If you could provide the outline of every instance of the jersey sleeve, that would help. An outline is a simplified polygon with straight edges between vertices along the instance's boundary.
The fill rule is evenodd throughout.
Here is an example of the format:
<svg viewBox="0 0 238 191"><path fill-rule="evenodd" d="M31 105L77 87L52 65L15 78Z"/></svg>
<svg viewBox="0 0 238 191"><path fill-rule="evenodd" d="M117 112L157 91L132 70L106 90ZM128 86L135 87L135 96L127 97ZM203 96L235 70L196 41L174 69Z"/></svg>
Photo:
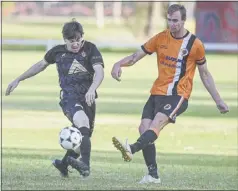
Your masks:
<svg viewBox="0 0 238 191"><path fill-rule="evenodd" d="M57 46L52 48L48 51L47 52L44 57L45 61L50 64L54 64L56 61L57 47Z"/></svg>
<svg viewBox="0 0 238 191"><path fill-rule="evenodd" d="M205 52L205 48L203 44L199 39L197 43L196 58L196 64L201 65L205 64L206 62Z"/></svg>
<svg viewBox="0 0 238 191"><path fill-rule="evenodd" d="M156 52L158 41L158 34L154 36L150 39L143 45L141 47L144 52L150 55L155 52Z"/></svg>
<svg viewBox="0 0 238 191"><path fill-rule="evenodd" d="M102 56L98 49L94 44L92 47L92 48L90 56L89 61L92 66L100 64L100 66L101 64L103 68L104 66L104 64Z"/></svg>

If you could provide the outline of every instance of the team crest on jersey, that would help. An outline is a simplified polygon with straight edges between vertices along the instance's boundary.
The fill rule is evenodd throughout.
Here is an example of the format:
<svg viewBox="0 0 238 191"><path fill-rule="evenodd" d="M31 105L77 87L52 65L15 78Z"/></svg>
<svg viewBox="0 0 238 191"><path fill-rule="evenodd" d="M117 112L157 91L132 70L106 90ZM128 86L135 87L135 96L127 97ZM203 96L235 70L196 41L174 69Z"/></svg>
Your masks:
<svg viewBox="0 0 238 191"><path fill-rule="evenodd" d="M188 55L188 50L186 49L181 49L181 54L183 57L187 55Z"/></svg>
<svg viewBox="0 0 238 191"><path fill-rule="evenodd" d="M85 57L86 55L85 51L82 51L81 55L83 56L81 57Z"/></svg>
<svg viewBox="0 0 238 191"><path fill-rule="evenodd" d="M171 109L172 106L170 104L166 104L164 107L165 110L167 110Z"/></svg>
<svg viewBox="0 0 238 191"><path fill-rule="evenodd" d="M75 59L74 59L70 68L68 72L68 74L72 74L81 73L87 72L87 69L80 63Z"/></svg>

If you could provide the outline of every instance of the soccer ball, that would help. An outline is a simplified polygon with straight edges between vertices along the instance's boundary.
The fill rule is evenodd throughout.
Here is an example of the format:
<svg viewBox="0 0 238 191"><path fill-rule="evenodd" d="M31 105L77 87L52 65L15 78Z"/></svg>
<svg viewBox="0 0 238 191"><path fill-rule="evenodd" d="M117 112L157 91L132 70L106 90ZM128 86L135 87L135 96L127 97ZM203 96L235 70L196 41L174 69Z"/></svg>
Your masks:
<svg viewBox="0 0 238 191"><path fill-rule="evenodd" d="M63 148L67 150L73 150L77 149L81 145L82 139L83 137L81 133L77 128L73 127L66 127L62 129L59 134L59 143L61 146Z"/></svg>

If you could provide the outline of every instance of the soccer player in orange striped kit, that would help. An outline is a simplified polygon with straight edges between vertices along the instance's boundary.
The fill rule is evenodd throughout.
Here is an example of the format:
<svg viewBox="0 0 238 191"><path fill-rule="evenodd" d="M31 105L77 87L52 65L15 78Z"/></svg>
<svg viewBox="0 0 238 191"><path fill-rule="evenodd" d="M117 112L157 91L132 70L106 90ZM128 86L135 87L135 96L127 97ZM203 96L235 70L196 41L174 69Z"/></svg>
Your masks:
<svg viewBox="0 0 238 191"><path fill-rule="evenodd" d="M151 95L145 105L142 114L141 123L139 127L140 136L135 143L130 144L126 141L125 143L114 137L112 139L114 145L122 154L125 161L131 161L134 153L142 150L143 154L148 170L148 174L143 177L140 183L160 183L161 181L158 172L156 160L156 150L154 142L158 137L162 129L169 123L175 123L175 119L187 109L188 105L188 100L192 91L194 74L197 66L202 81L207 90L215 102L220 113L226 113L230 110L220 96L215 86L213 78L207 68L207 64L205 54L205 50L202 42L194 35L184 28L184 24L186 20L186 10L184 6L177 4L173 4L168 8L167 15L168 29L155 35L140 47L142 48L135 53L126 57L114 64L111 74L113 78L119 81L122 72L121 67L131 66L148 54L156 53L157 57L158 71L159 75L155 81L150 91Z"/></svg>

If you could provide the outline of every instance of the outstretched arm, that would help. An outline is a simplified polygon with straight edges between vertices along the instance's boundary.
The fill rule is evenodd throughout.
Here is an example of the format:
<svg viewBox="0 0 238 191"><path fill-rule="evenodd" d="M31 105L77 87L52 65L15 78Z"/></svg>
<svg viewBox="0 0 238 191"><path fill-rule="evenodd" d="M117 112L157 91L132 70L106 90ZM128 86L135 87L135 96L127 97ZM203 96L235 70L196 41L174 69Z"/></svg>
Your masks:
<svg viewBox="0 0 238 191"><path fill-rule="evenodd" d="M9 84L5 94L7 96L8 94L9 96L11 92L18 86L19 82L36 75L37 74L44 70L49 64L43 59L44 60L42 60L35 64L22 74Z"/></svg>
<svg viewBox="0 0 238 191"><path fill-rule="evenodd" d="M134 65L134 64L145 56L147 55L143 50L139 50L137 51L131 55L128 56L122 59L116 63L114 64L118 64L121 67L125 67Z"/></svg>
<svg viewBox="0 0 238 191"><path fill-rule="evenodd" d="M143 50L139 50L133 54L122 59L116 63L114 65L111 72L112 77L117 80L120 81L121 72L121 67L125 67L134 65L134 64L145 56L147 55Z"/></svg>
<svg viewBox="0 0 238 191"><path fill-rule="evenodd" d="M133 54L124 58L113 65L113 67L111 73L112 77L118 81L120 81L121 74L122 72L121 67L125 67L134 65L135 63L144 57L148 54L150 55L151 54L155 52L156 52L159 42L159 34L157 34L150 39L144 44L140 47L142 48L140 49Z"/></svg>
<svg viewBox="0 0 238 191"><path fill-rule="evenodd" d="M207 65L206 63L202 65L198 65L198 69L199 71L200 77L205 87L212 97L221 113L227 113L229 110L228 106L226 105L220 96L215 86L215 84L212 76L210 72L208 70Z"/></svg>

